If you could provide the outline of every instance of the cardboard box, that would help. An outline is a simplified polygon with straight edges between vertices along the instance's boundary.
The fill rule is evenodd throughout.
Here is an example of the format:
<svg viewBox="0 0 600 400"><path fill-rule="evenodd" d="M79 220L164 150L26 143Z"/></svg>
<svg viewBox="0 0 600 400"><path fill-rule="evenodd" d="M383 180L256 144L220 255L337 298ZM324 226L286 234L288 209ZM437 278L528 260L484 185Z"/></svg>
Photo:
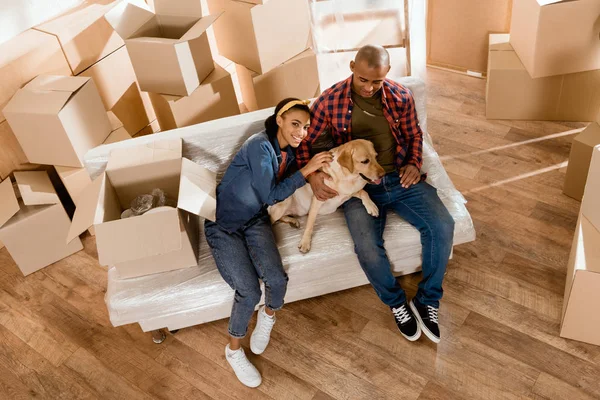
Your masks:
<svg viewBox="0 0 600 400"><path fill-rule="evenodd" d="M218 48L219 54L247 68L260 74L264 74L308 48L311 34L308 4L307 0L270 0L261 6L240 1L230 0L208 0L209 9L212 14L224 13L214 25L214 31Z"/></svg>
<svg viewBox="0 0 600 400"><path fill-rule="evenodd" d="M225 70L215 63L215 71L189 96L182 97L157 94L150 94L151 99L162 131L188 126L220 118L236 115L240 112L231 75Z"/></svg>
<svg viewBox="0 0 600 400"><path fill-rule="evenodd" d="M138 132L156 118L147 93L141 93L139 88L134 70L126 48L122 47L78 75L92 78L98 90L106 110L113 112L122 123L126 130L133 133Z"/></svg>
<svg viewBox="0 0 600 400"><path fill-rule="evenodd" d="M45 170L34 172L19 172L15 173L22 199L18 199L9 178L0 183L0 238L24 275L28 275L83 249L81 242L77 237L67 243L66 239L71 222L53 187Z"/></svg>
<svg viewBox="0 0 600 400"><path fill-rule="evenodd" d="M70 75L71 71L56 37L33 30L29 30L0 45L0 123L6 119L1 111L6 105L12 96L26 83L41 74Z"/></svg>
<svg viewBox="0 0 600 400"><path fill-rule="evenodd" d="M264 74L259 75L238 64L236 69L244 103L249 111L253 111L276 106L278 102L287 97L295 97L303 99L309 99L320 95L319 76L316 56L311 48Z"/></svg>
<svg viewBox="0 0 600 400"><path fill-rule="evenodd" d="M600 2L584 0L520 0L513 3L510 42L531 77L536 78L580 72L600 69L600 42L599 38L600 26L597 21L600 16Z"/></svg>
<svg viewBox="0 0 600 400"><path fill-rule="evenodd" d="M490 48L486 94L486 118L491 119L536 120L550 121L554 120L565 121L594 121L600 107L600 70L534 79L529 76L529 74L508 42L509 35L490 35Z"/></svg>
<svg viewBox="0 0 600 400"><path fill-rule="evenodd" d="M180 224L181 220L179 210L184 210L196 215L214 220L216 208L216 175L191 161L182 157L182 139L156 141L139 146L112 150L105 172L93 181L82 193L67 240L74 238L93 225L95 229L99 261L101 265L114 265L150 257L163 255L181 250L183 246L181 238ZM165 191L168 197L177 202L177 208L168 207L159 211L121 220L121 214L138 195L149 193L157 187Z"/></svg>
<svg viewBox="0 0 600 400"><path fill-rule="evenodd" d="M600 146L596 146L593 150L592 160L591 161L582 202L581 212L591 223L596 229L600 230ZM600 248L600 243L598 243L598 244Z"/></svg>
<svg viewBox="0 0 600 400"><path fill-rule="evenodd" d="M403 24L404 24L403 15L404 7L403 2L395 0L380 0L376 2L343 2L329 0L310 2L313 24L313 32L318 53L358 50L362 46L369 44L375 44L383 46L404 46L405 42Z"/></svg>
<svg viewBox="0 0 600 400"><path fill-rule="evenodd" d="M25 170L36 169L39 165L29 163L21 147L8 123L5 121L0 124L0 179L6 179L14 170Z"/></svg>
<svg viewBox="0 0 600 400"><path fill-rule="evenodd" d="M581 201L584 193L594 147L600 145L600 125L596 122L592 122L587 128L574 138L571 147L570 156L563 189L564 194L577 200Z"/></svg>
<svg viewBox="0 0 600 400"><path fill-rule="evenodd" d="M118 2L114 0L88 0L79 6L46 23L39 25L34 29L56 36L59 41L73 74L76 75L124 45L123 41L103 17Z"/></svg>
<svg viewBox="0 0 600 400"><path fill-rule="evenodd" d="M94 82L89 78L42 75L37 77L23 88L19 90L4 109L5 116L29 161L41 164L81 167L84 154L90 149L103 143L111 131L110 123Z"/></svg>
<svg viewBox="0 0 600 400"><path fill-rule="evenodd" d="M130 278L147 275L190 267L198 265L198 249L199 243L200 221L199 217L180 210L180 227L182 247L178 250L160 255L147 257L137 260L121 263L114 264L120 278Z"/></svg>
<svg viewBox="0 0 600 400"><path fill-rule="evenodd" d="M560 336L597 345L600 345L600 314L596 309L600 301L600 232L585 216L580 215L576 230L570 257L565 288Z"/></svg>
<svg viewBox="0 0 600 400"><path fill-rule="evenodd" d="M141 90L149 92L183 96L190 95L213 70L212 56L206 31L219 16L200 17L185 5L198 4L198 0L182 0L176 1L162 0L154 2L162 5L156 15L143 5L123 2L106 14L106 18L124 40Z"/></svg>
<svg viewBox="0 0 600 400"><path fill-rule="evenodd" d="M428 0L427 11L427 64L465 72L470 71L486 74L488 58L488 34L493 33L506 33L510 32L511 11L513 0Z"/></svg>

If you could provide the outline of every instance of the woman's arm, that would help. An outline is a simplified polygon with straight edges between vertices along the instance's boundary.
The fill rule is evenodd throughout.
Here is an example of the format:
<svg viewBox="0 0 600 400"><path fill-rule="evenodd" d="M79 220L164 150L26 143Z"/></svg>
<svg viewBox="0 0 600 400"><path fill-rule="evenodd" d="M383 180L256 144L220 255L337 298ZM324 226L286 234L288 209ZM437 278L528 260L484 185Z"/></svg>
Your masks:
<svg viewBox="0 0 600 400"><path fill-rule="evenodd" d="M305 185L306 181L301 171L296 172L278 183L272 167L271 143L265 142L254 142L248 149L249 166L252 174L252 185L256 190L262 203L270 206L289 197L299 188Z"/></svg>

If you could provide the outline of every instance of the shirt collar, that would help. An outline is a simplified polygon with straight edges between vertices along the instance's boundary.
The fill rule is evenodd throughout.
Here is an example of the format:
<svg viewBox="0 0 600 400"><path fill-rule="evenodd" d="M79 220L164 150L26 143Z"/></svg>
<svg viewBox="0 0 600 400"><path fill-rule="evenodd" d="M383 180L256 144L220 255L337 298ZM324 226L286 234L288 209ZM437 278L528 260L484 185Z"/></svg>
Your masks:
<svg viewBox="0 0 600 400"><path fill-rule="evenodd" d="M353 75L349 75L351 76L345 80L344 84L345 86L343 92L343 97L351 100ZM386 88L387 88L389 84L388 85L387 79L385 79L381 88L381 94L382 104L387 107L387 101Z"/></svg>
<svg viewBox="0 0 600 400"><path fill-rule="evenodd" d="M272 139L270 139L270 141L274 149L276 156L278 160L281 160L282 156L281 155L281 151L279 143L277 137L277 135L274 135ZM288 145L285 149L287 156L288 163L293 160L295 159L294 152L292 148L292 146Z"/></svg>

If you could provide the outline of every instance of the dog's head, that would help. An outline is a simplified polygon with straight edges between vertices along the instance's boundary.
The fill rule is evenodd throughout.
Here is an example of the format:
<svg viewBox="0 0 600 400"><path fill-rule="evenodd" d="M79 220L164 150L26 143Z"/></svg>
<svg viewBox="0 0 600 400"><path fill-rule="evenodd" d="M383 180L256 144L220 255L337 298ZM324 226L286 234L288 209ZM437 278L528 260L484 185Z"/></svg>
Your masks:
<svg viewBox="0 0 600 400"><path fill-rule="evenodd" d="M367 140L357 139L340 146L340 152L337 160L339 165L347 169L352 174L359 174L367 183L379 184L385 173L384 169L379 165L376 158L377 154L374 148L373 143Z"/></svg>

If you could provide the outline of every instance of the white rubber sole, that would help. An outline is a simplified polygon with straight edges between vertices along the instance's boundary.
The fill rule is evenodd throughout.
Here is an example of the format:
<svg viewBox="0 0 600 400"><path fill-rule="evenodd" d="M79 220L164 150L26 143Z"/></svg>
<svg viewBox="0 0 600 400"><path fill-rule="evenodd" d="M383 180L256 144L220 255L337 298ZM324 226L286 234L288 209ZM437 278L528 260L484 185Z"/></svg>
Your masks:
<svg viewBox="0 0 600 400"><path fill-rule="evenodd" d="M421 328L423 332L432 342L436 343L440 343L440 338L436 337L426 326L420 316L415 306L414 305L412 299L409 304L411 309Z"/></svg>
<svg viewBox="0 0 600 400"><path fill-rule="evenodd" d="M267 346L268 346L268 342L264 349L258 349L253 343L253 336L251 336L250 344L250 348L253 354L258 355L260 355L265 351Z"/></svg>

